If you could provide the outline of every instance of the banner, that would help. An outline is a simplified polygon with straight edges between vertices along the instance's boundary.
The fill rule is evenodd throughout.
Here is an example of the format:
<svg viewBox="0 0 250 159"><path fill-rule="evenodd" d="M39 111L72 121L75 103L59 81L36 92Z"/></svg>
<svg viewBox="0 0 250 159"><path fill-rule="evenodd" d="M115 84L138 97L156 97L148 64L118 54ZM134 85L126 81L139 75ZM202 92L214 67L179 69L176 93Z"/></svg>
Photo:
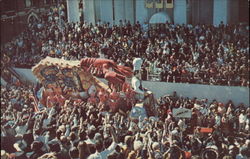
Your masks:
<svg viewBox="0 0 250 159"><path fill-rule="evenodd" d="M145 7L148 8L172 8L174 7L173 2L173 0L145 0Z"/></svg>
<svg viewBox="0 0 250 159"><path fill-rule="evenodd" d="M153 0L145 0L145 4L146 8L153 8L153 4L154 4Z"/></svg>
<svg viewBox="0 0 250 159"><path fill-rule="evenodd" d="M155 3L155 8L163 8L163 0L156 0Z"/></svg>
<svg viewBox="0 0 250 159"><path fill-rule="evenodd" d="M213 132L213 128L208 128L202 127L201 129L200 127L200 132L203 133L212 133Z"/></svg>
<svg viewBox="0 0 250 159"><path fill-rule="evenodd" d="M166 8L173 8L174 4L173 6L173 0L165 0Z"/></svg>
<svg viewBox="0 0 250 159"><path fill-rule="evenodd" d="M192 112L190 109L184 108L174 108L173 111L173 117L180 118L191 118Z"/></svg>

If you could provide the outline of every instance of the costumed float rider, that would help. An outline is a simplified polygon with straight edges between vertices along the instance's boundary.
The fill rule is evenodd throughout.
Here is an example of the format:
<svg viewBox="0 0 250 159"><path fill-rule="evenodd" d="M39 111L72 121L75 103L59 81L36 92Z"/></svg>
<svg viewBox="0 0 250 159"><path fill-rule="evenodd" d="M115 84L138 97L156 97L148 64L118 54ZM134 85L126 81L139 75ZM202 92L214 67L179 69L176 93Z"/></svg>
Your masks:
<svg viewBox="0 0 250 159"><path fill-rule="evenodd" d="M143 102L143 101L147 96L147 95L151 93L151 92L146 89L142 87L141 74L141 66L143 62L141 58L135 58L133 61L133 66L134 76L132 78L131 83L132 87L136 94L135 97L137 102Z"/></svg>
<svg viewBox="0 0 250 159"><path fill-rule="evenodd" d="M50 98L52 97L54 93L52 84L50 83L46 83L45 81L41 82L45 84L42 85L44 86L40 88L38 92L37 90L36 96L37 96L39 102L38 103L38 109L41 110L45 107L47 106L48 108L47 103L48 105L48 97L51 96ZM49 103L51 103L50 100Z"/></svg>
<svg viewBox="0 0 250 159"><path fill-rule="evenodd" d="M107 106L109 98L108 92L107 94L104 88L101 88L97 95L98 99L99 97L99 101L98 108L102 111L107 111L108 109L108 104Z"/></svg>
<svg viewBox="0 0 250 159"><path fill-rule="evenodd" d="M63 94L63 90L62 89L58 83L53 83L55 84L51 85L50 90L51 88L49 95L47 96L46 105L48 107L52 107L57 105L61 107L64 106L65 100L66 100Z"/></svg>
<svg viewBox="0 0 250 159"><path fill-rule="evenodd" d="M109 108L109 112L113 114L117 112L119 112L120 115L126 116L127 109L127 105L126 101L122 96L121 92L117 92L116 87L115 89L113 86L112 91L109 95L109 99L108 104Z"/></svg>
<svg viewBox="0 0 250 159"><path fill-rule="evenodd" d="M89 94L88 102L94 105L97 105L98 101L97 96L96 98L97 92L97 90L95 86L93 85L91 85L88 89L88 96Z"/></svg>
<svg viewBox="0 0 250 159"><path fill-rule="evenodd" d="M68 99L70 98L71 99L74 101L77 101L79 99L86 101L87 101L88 97L89 97L88 92L84 91L84 90L81 86L80 88L76 87L72 87L64 86L63 92L65 97Z"/></svg>

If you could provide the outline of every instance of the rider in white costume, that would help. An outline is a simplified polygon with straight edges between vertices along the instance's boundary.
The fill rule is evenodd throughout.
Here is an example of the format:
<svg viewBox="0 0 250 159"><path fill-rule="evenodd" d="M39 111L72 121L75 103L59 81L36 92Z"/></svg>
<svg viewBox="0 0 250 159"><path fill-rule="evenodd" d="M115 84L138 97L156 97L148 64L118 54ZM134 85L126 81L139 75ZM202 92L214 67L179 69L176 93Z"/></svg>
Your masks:
<svg viewBox="0 0 250 159"><path fill-rule="evenodd" d="M151 93L150 91L146 91L146 90L142 88L141 78L141 74L140 72L143 61L141 58L135 58L133 61L133 66L134 76L132 77L131 84L133 89L136 93L136 96L135 96L137 100L142 100L144 99L146 95Z"/></svg>

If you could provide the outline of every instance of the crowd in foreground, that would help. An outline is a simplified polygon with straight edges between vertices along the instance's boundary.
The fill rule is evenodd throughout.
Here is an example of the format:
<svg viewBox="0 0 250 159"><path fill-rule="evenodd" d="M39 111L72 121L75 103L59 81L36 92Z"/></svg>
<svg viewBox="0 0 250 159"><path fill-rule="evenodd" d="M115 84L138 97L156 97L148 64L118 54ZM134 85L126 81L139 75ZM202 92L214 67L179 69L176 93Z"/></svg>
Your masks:
<svg viewBox="0 0 250 159"><path fill-rule="evenodd" d="M47 159L51 158L56 159L124 159L200 159L198 158L207 159L246 159L250 157L250 131L249 127L250 117L250 107L243 104L236 105L231 101L224 104L215 100L209 103L207 99L188 98L180 97L175 91L172 95L167 95L157 100L157 116L135 119L130 118L129 113L121 115L119 112L101 112L98 107L83 100L74 101L69 98L62 107L55 105L50 108L46 108L40 111L34 111L34 103L31 99L33 88L20 85L18 86L14 84L1 87L1 158L6 159L10 158L21 159ZM182 107L193 110L191 118L175 118L172 112L174 108L179 108ZM199 131L203 128L213 128L213 132L205 133Z"/></svg>
<svg viewBox="0 0 250 159"><path fill-rule="evenodd" d="M162 81L219 85L242 86L249 86L249 39L248 32L250 27L242 25L230 25L221 23L219 26L205 25L175 25L170 23L162 24L152 27L147 24L141 24L137 21L135 25L125 20L116 25L106 23L99 21L95 24L89 24L85 22L75 23L70 23L66 22L64 7L60 7L60 17L59 17L57 8L51 9L49 13L40 15L40 19L32 21L28 26L24 32L6 46L2 51L11 58L10 64L19 67L31 67L47 56L62 58L70 60L80 59L86 57L94 57L98 58L101 54L106 58L113 60L119 64L132 67L132 60L136 57L141 57L143 60L143 79L148 80L147 75L156 74L161 74L157 77Z"/></svg>

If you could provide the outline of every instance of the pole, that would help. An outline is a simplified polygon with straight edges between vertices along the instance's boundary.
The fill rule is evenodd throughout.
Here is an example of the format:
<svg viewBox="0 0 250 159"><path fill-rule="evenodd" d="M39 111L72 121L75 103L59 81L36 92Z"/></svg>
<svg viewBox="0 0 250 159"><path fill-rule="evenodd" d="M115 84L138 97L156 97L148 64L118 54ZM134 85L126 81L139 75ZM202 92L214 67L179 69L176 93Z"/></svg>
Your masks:
<svg viewBox="0 0 250 159"><path fill-rule="evenodd" d="M114 0L112 0L112 7L113 19L113 26L115 23L115 9L114 6L115 8L114 4Z"/></svg>
<svg viewBox="0 0 250 159"><path fill-rule="evenodd" d="M57 0L58 16L60 18L58 19L59 27L60 31L62 31L62 24L60 10L60 5L59 0Z"/></svg>

